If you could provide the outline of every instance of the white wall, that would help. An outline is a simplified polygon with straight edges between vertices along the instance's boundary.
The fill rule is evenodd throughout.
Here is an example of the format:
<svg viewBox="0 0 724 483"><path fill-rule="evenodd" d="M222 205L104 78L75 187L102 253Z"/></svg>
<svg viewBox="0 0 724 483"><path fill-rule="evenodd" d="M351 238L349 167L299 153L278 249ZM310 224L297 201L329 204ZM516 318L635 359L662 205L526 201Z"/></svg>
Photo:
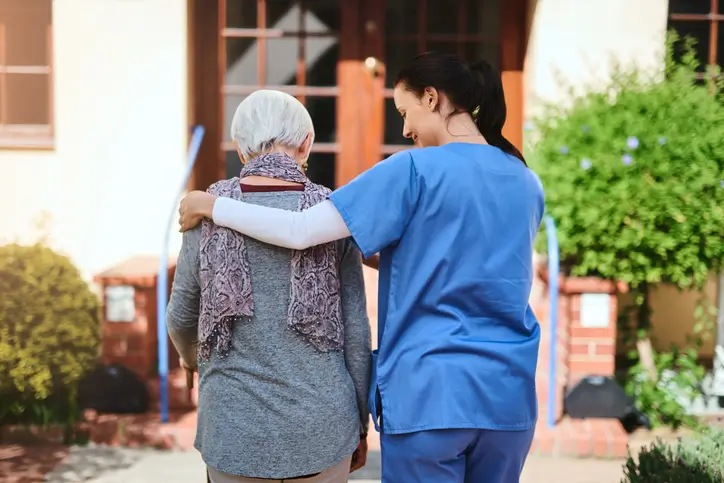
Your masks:
<svg viewBox="0 0 724 483"><path fill-rule="evenodd" d="M568 97L565 85L559 81L558 74L573 86L598 85L610 77L613 57L626 65L635 64L641 67L659 70L663 67L663 60L668 10L668 2L664 0L530 0L535 3L532 18L525 68L525 95L526 117L530 118L544 101L565 101Z"/></svg>
<svg viewBox="0 0 724 483"><path fill-rule="evenodd" d="M53 45L56 146L52 151L22 151L0 150L0 189L3 199L0 209L0 240L30 242L39 233L33 227L36 219L45 215L53 245L71 256L87 276L134 254L159 253L163 230L183 169L188 136L187 111L186 2L182 0L55 0L53 4Z"/></svg>

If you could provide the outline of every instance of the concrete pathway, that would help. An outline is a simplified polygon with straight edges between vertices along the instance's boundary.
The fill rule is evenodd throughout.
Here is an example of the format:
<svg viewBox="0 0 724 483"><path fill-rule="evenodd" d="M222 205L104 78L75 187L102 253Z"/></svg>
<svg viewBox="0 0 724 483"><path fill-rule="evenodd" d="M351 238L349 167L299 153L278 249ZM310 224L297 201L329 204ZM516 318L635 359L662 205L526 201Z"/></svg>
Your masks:
<svg viewBox="0 0 724 483"><path fill-rule="evenodd" d="M200 483L205 481L204 465L197 451L179 452L169 452L113 448L99 446L73 447L67 459L48 476L46 481L57 483L84 482L99 483ZM622 461L590 460L555 458L530 457L520 483L620 483L622 476ZM379 453L371 452L367 468L353 474L350 483L379 483Z"/></svg>

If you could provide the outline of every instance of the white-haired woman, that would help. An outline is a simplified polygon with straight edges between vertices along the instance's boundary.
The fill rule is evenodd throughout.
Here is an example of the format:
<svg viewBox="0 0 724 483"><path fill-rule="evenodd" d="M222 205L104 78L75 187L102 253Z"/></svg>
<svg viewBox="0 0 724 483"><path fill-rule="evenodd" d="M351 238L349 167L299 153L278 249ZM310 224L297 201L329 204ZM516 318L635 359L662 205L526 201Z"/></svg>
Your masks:
<svg viewBox="0 0 724 483"><path fill-rule="evenodd" d="M210 481L218 483L266 480L317 483L347 482L348 474L366 463L367 403L370 366L370 334L366 311L360 252L350 240L328 243L298 252L265 244L204 220L200 227L185 233L168 309L168 331L186 367L199 370L198 426L195 444L207 465ZM243 166L239 177L217 182L208 189L215 195L288 210L302 210L325 200L330 191L309 181L304 172L314 137L313 122L303 105L292 96L277 91L260 90L247 97L236 109L230 132Z"/></svg>

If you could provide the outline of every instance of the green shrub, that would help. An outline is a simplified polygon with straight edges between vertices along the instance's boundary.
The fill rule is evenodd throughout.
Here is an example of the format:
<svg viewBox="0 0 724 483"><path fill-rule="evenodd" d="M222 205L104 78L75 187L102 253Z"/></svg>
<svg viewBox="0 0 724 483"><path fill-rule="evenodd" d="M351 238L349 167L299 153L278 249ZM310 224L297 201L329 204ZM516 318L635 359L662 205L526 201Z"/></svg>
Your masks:
<svg viewBox="0 0 724 483"><path fill-rule="evenodd" d="M0 247L0 357L0 422L28 422L44 424L72 419L77 411L76 404L77 383L87 370L92 368L97 359L100 336L100 302L70 260L41 244L30 246L11 244Z"/></svg>
<svg viewBox="0 0 724 483"><path fill-rule="evenodd" d="M639 363L635 364L630 368L625 385L626 393L633 397L638 410L647 415L652 427L658 427L664 425L670 426L676 429L682 426L697 427L697 420L686 412L686 408L695 398L701 394L700 385L705 375L705 369L697 361L697 352L693 348L682 352L674 346L670 352L654 353L653 356L657 375L654 381L649 378L645 367Z"/></svg>
<svg viewBox="0 0 724 483"><path fill-rule="evenodd" d="M688 53L683 64L674 64L669 54L665 78L648 77L644 72L616 67L610 84L603 89L576 94L570 107L549 106L535 124L537 141L533 147L531 162L545 186L547 210L556 220L562 260L575 275L593 275L626 282L635 288L666 281L683 288L703 286L710 273L721 268L724 255L724 103L715 101L708 84L695 80L697 64ZM541 239L537 248L545 250L545 241Z"/></svg>
<svg viewBox="0 0 724 483"><path fill-rule="evenodd" d="M658 441L649 447L642 450L637 458L630 454L624 466L625 476L621 483L721 483L724 479L724 432L717 430L711 430L706 433L696 437L684 439L673 445Z"/></svg>
<svg viewBox="0 0 724 483"><path fill-rule="evenodd" d="M635 322L629 342L649 337L651 314L649 295L651 286L661 283L673 284L681 289L701 289L711 273L721 271L724 258L724 102L722 85L697 79L697 62L690 42L685 46L680 64L673 61L673 46L679 39L670 36L663 75L649 75L642 71L615 66L610 84L601 89L592 89L582 93L571 91L572 102L569 106L550 105L535 122L534 143L529 159L545 187L547 211L557 223L563 272L581 276L596 276L628 283L636 301L630 316ZM653 422L668 420L675 425L684 421L684 407L677 386L688 386L689 391L697 391L704 370L697 364L696 350L713 326L707 322L695 330L698 341L685 350L658 354L656 362L662 378L665 369L677 372L665 385L659 381L642 381L645 372L639 363L634 366L632 376L641 387L629 386L629 394L636 396L639 409L646 411ZM538 250L545 251L545 232L538 240ZM662 420L655 407L666 409Z"/></svg>

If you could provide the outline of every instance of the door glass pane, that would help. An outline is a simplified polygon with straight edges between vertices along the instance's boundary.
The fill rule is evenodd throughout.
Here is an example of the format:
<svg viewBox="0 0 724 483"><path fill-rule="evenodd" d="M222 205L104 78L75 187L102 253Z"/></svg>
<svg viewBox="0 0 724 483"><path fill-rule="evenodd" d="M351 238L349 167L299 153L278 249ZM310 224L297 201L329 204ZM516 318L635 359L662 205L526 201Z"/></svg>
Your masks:
<svg viewBox="0 0 724 483"><path fill-rule="evenodd" d="M49 95L49 76L44 74L6 74L8 100L7 105L7 117L5 121L9 124L42 125L50 124L49 109L50 102Z"/></svg>
<svg viewBox="0 0 724 483"><path fill-rule="evenodd" d="M471 63L479 62L479 61L484 60L491 64L494 69L500 70L500 51L497 44L483 43L468 43L464 45L463 54L463 58L466 62Z"/></svg>
<svg viewBox="0 0 724 483"><path fill-rule="evenodd" d="M299 31L300 19L300 9L297 1L289 0L266 0L267 8L267 28L281 29L285 31Z"/></svg>
<svg viewBox="0 0 724 483"><path fill-rule="evenodd" d="M314 32L331 32L339 33L341 25L340 22L340 2L337 0L308 0L304 2L308 13L305 17L305 27L307 31Z"/></svg>
<svg viewBox="0 0 724 483"><path fill-rule="evenodd" d="M711 0L669 0L669 14L706 14L710 12L711 4Z"/></svg>
<svg viewBox="0 0 724 483"><path fill-rule="evenodd" d="M456 55L460 55L459 50L463 48L465 44L456 42L430 42L426 45L429 51L434 51L442 53Z"/></svg>
<svg viewBox="0 0 724 483"><path fill-rule="evenodd" d="M226 26L230 28L257 28L257 0L227 0L226 5Z"/></svg>
<svg viewBox="0 0 724 483"><path fill-rule="evenodd" d="M225 151L224 154L225 170L225 174L226 178L231 178L239 176L241 168L241 162L237 152L232 150L233 151Z"/></svg>
<svg viewBox="0 0 724 483"><path fill-rule="evenodd" d="M235 95L227 94L224 98L223 111L224 121L223 140L227 142L231 141L230 130L232 120L238 106L246 96L240 95Z"/></svg>
<svg viewBox="0 0 724 483"><path fill-rule="evenodd" d="M306 64L307 74L306 84L312 86L335 86L337 83L337 64L339 60L339 43L336 38L324 39L318 39L308 38L306 41ZM319 43L320 40L330 40L334 43L325 42L324 44Z"/></svg>
<svg viewBox="0 0 724 483"><path fill-rule="evenodd" d="M466 0L467 33L472 34L481 34L489 37L492 41L497 43L500 35L501 15L501 0Z"/></svg>
<svg viewBox="0 0 724 483"><path fill-rule="evenodd" d="M315 142L326 143L335 143L337 139L336 128L336 107L337 97L307 97L306 99L306 107L314 123L315 135Z"/></svg>
<svg viewBox="0 0 724 483"><path fill-rule="evenodd" d="M339 57L338 40L333 37L312 37L304 39L296 37L274 38L266 40L266 85L297 85L297 67L300 58L306 59L307 79L305 85L328 86L336 85L336 79L337 61ZM304 42L305 49L301 53L300 48L301 42ZM252 50L258 50L255 45Z"/></svg>
<svg viewBox="0 0 724 483"><path fill-rule="evenodd" d="M701 63L699 70L703 72L708 63L709 51L708 47L710 31L708 22L702 21L669 21L669 27L675 30L681 38L674 47L674 58L679 60L684 52L684 39L688 37L696 41L694 48L697 60Z"/></svg>
<svg viewBox="0 0 724 483"><path fill-rule="evenodd" d="M336 153L318 153L312 152L308 162L307 176L315 183L323 185L331 189L335 189L335 178L336 166L335 168Z"/></svg>
<svg viewBox="0 0 724 483"><path fill-rule="evenodd" d="M426 33L443 34L458 33L458 22L459 8L465 3L470 3L463 0L427 0L427 22Z"/></svg>
<svg viewBox="0 0 724 483"><path fill-rule="evenodd" d="M385 100L385 113L384 144L399 144L412 146L412 141L406 138L402 135L403 121L399 113L395 107L394 100L389 98Z"/></svg>
<svg viewBox="0 0 724 483"><path fill-rule="evenodd" d="M385 32L389 35L414 34L418 32L418 11L420 7L420 2L426 0L387 0L386 5Z"/></svg>
<svg viewBox="0 0 724 483"><path fill-rule="evenodd" d="M272 38L266 40L266 85L297 85L297 60L300 53L299 50L301 39L297 37L287 37L285 38Z"/></svg>
<svg viewBox="0 0 724 483"><path fill-rule="evenodd" d="M386 72L385 87L392 88L398 73L404 66L411 62L418 53L417 43L412 41L404 42L387 39L385 43L385 66Z"/></svg>
<svg viewBox="0 0 724 483"><path fill-rule="evenodd" d="M227 59L225 84L230 85L253 85L257 84L257 62L258 50L256 38L228 38L226 44L226 55Z"/></svg>

